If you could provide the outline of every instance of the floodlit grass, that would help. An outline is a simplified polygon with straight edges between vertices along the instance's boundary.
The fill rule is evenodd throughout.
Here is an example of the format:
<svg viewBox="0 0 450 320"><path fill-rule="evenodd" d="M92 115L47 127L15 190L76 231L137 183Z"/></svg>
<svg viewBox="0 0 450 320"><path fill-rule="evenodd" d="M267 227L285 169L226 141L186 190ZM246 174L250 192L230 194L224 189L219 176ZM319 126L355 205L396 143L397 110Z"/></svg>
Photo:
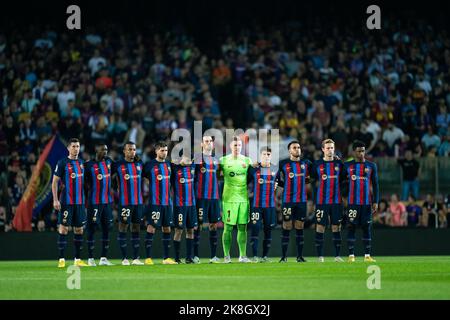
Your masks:
<svg viewBox="0 0 450 320"><path fill-rule="evenodd" d="M72 290L67 289L68 269L57 269L57 261L0 261L0 299L154 299L187 300L204 299L208 300L237 299L255 300L260 299L300 300L307 299L450 299L450 256L403 256L401 257L376 257L377 262L372 264L364 263L362 257L358 257L355 263L335 263L332 257L325 257L325 263L318 263L315 257L307 257L308 263L296 263L294 258L290 258L288 263L280 264L274 257L272 263L240 264L234 258L232 264L208 264L208 259L202 259L203 263L196 265L162 265L160 260L156 260L154 266L121 266L119 260L113 260L117 265L109 267L85 267L80 269L81 288ZM369 265L377 265L381 272L381 290L368 290L366 281L370 275L366 272ZM72 261L67 260L66 265L72 265Z"/></svg>

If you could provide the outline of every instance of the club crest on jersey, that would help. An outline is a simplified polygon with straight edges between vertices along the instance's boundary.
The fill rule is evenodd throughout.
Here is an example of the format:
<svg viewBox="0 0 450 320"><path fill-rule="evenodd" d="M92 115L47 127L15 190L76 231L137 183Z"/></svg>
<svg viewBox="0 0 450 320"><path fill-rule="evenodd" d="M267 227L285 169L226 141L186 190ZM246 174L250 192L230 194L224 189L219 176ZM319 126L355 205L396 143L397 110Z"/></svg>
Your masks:
<svg viewBox="0 0 450 320"><path fill-rule="evenodd" d="M185 179L184 178L180 178L179 181L181 184L185 183Z"/></svg>
<svg viewBox="0 0 450 320"><path fill-rule="evenodd" d="M98 180L102 180L103 179L103 175L102 174L98 174L97 177Z"/></svg>
<svg viewBox="0 0 450 320"><path fill-rule="evenodd" d="M356 180L357 179L356 175L352 175L351 178L352 180Z"/></svg>
<svg viewBox="0 0 450 320"><path fill-rule="evenodd" d="M258 183L261 184L265 183L264 182L264 179L260 178L259 180L258 178Z"/></svg>
<svg viewBox="0 0 450 320"><path fill-rule="evenodd" d="M130 179L130 175L129 174L125 174L124 178L125 180L129 180Z"/></svg>
<svg viewBox="0 0 450 320"><path fill-rule="evenodd" d="M328 178L326 174L323 174L322 176L322 180L326 180Z"/></svg>
<svg viewBox="0 0 450 320"><path fill-rule="evenodd" d="M289 178L291 178L291 179L296 175L292 172L289 173Z"/></svg>
<svg viewBox="0 0 450 320"><path fill-rule="evenodd" d="M200 169L201 173L205 173L207 171L205 167L203 167Z"/></svg>
<svg viewBox="0 0 450 320"><path fill-rule="evenodd" d="M367 174L370 170L369 168L365 168L364 170Z"/></svg>
<svg viewBox="0 0 450 320"><path fill-rule="evenodd" d="M163 178L164 177L160 174L157 175L157 180L161 181Z"/></svg>

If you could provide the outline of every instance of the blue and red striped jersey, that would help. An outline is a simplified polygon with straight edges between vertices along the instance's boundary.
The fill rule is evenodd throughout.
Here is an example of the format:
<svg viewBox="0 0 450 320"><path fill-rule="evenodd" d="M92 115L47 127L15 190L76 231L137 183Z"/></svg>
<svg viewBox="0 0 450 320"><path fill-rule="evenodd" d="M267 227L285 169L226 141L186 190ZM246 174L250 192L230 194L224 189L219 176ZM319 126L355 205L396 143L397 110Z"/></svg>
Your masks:
<svg viewBox="0 0 450 320"><path fill-rule="evenodd" d="M253 194L252 207L257 208L270 208L275 207L275 194L276 170L276 166L264 167L260 165L256 168L250 167L248 173L249 181L253 181Z"/></svg>
<svg viewBox="0 0 450 320"><path fill-rule="evenodd" d="M129 162L124 159L113 163L113 169L112 173L116 173L118 181L119 189L119 200L121 206L138 205L143 205L142 184L142 174L144 167L142 161Z"/></svg>
<svg viewBox="0 0 450 320"><path fill-rule="evenodd" d="M60 203L66 205L79 205L84 204L84 164L83 160L79 159L74 160L67 158L59 160L56 166L54 174L59 177L63 187L60 194Z"/></svg>
<svg viewBox="0 0 450 320"><path fill-rule="evenodd" d="M108 204L113 202L112 192L111 185L111 176L113 161L112 159L108 157L100 161L95 160L91 160L85 163L85 184L88 190L87 196L88 200L88 204L94 205L103 204Z"/></svg>
<svg viewBox="0 0 450 320"><path fill-rule="evenodd" d="M191 206L195 205L194 177L195 173L195 164L188 165L186 166L174 164L172 162L172 183L174 191L174 206Z"/></svg>
<svg viewBox="0 0 450 320"><path fill-rule="evenodd" d="M172 205L172 201L170 192L171 184L170 177L171 179L171 163L168 161L160 162L154 159L146 163L144 170L144 177L149 178L150 188L150 203L154 205Z"/></svg>
<svg viewBox="0 0 450 320"><path fill-rule="evenodd" d="M280 162L279 169L277 176L278 186L283 188L282 202L287 204L292 203L302 203L307 202L306 179L310 174L312 165L310 161L306 159L302 159L298 161L294 161L289 159L287 159Z"/></svg>
<svg viewBox="0 0 450 320"><path fill-rule="evenodd" d="M196 199L219 199L219 189L217 175L218 161L215 157L207 155L202 154L195 157L194 162L196 163L195 168L195 183Z"/></svg>
<svg viewBox="0 0 450 320"><path fill-rule="evenodd" d="M344 165L341 160L326 161L321 159L314 162L310 177L317 182L315 190L315 203L320 205L329 204L342 204L341 191L342 185L345 181L346 177Z"/></svg>
<svg viewBox="0 0 450 320"><path fill-rule="evenodd" d="M349 205L370 205L379 201L378 178L377 167L375 163L366 160L365 162L357 162L353 160L345 163L345 168L349 185L348 202Z"/></svg>

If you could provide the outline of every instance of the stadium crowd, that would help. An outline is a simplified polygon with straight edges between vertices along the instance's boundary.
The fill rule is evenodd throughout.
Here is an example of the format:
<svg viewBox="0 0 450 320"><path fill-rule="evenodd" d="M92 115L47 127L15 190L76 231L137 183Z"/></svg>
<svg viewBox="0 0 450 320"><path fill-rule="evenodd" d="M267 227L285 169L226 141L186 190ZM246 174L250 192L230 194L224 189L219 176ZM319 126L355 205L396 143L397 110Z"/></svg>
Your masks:
<svg viewBox="0 0 450 320"><path fill-rule="evenodd" d="M282 142L299 139L304 156L311 159L321 158L320 143L325 138L332 138L343 158L349 156L351 142L356 139L366 142L368 159L379 157L406 157L409 150L412 158L448 157L450 153L450 40L447 32L421 22L405 28L389 19L386 28L375 34L365 30L327 28L290 21L266 31L256 24L214 39L209 50L201 49L186 31L178 27L163 32L125 31L107 25L75 35L37 26L22 30L12 30L0 35L0 220L3 230L10 231L12 218L42 149L55 133L66 139L77 136L82 142L83 159L90 158L96 142L106 141L112 151L110 156L116 158L124 141L135 140L138 151L146 161L150 156L152 143L169 137L174 128L192 129L194 120L202 121L203 129L250 128L279 129ZM447 228L450 217L449 196L427 195L424 200L414 194L408 198L385 194L373 223L379 226L411 226ZM44 221L34 221L35 229L55 228L56 218L49 203Z"/></svg>

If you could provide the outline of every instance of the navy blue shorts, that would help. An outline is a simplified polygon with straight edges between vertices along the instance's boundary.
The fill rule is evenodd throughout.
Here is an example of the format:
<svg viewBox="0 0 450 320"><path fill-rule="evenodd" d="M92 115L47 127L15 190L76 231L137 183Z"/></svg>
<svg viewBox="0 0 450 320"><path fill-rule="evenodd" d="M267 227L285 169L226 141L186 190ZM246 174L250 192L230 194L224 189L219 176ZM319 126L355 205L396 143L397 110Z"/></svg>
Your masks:
<svg viewBox="0 0 450 320"><path fill-rule="evenodd" d="M343 217L343 209L342 204L332 204L328 205L316 205L315 210L315 221L316 223L321 225L326 226L331 223L331 225L340 225L341 222Z"/></svg>
<svg viewBox="0 0 450 320"><path fill-rule="evenodd" d="M147 207L146 212L146 217L147 223L151 225L156 228L163 227L171 227L173 224L173 217L172 206L168 205L154 205L152 204Z"/></svg>
<svg viewBox="0 0 450 320"><path fill-rule="evenodd" d="M112 209L111 204L104 204L92 205L92 204L87 207L87 225L98 225L99 223L103 226L107 226L108 227L112 224L113 218L112 213Z"/></svg>
<svg viewBox="0 0 450 320"><path fill-rule="evenodd" d="M130 222L134 224L140 224L143 217L143 205L131 205L127 206L119 206L119 222L126 224L130 224Z"/></svg>
<svg viewBox="0 0 450 320"><path fill-rule="evenodd" d="M305 221L307 213L307 208L306 203L286 203L288 204L283 203L282 206L282 211L283 221L291 221L295 220L300 221Z"/></svg>
<svg viewBox="0 0 450 320"><path fill-rule="evenodd" d="M355 225L363 225L368 224L372 222L372 210L370 205L349 205L348 208L348 212L347 219L348 217L348 222Z"/></svg>
<svg viewBox="0 0 450 320"><path fill-rule="evenodd" d="M86 214L84 205L61 205L61 209L58 214L58 221L57 223L67 227L70 226L74 227L79 228L83 227L86 223Z"/></svg>
<svg viewBox="0 0 450 320"><path fill-rule="evenodd" d="M218 199L197 199L196 202L197 216L198 220L198 224L207 223L215 223L219 222L221 218L220 215L220 204Z"/></svg>
<svg viewBox="0 0 450 320"><path fill-rule="evenodd" d="M174 226L179 229L185 229L183 228L192 229L198 225L197 218L197 214L195 206L174 206Z"/></svg>
<svg viewBox="0 0 450 320"><path fill-rule="evenodd" d="M269 227L271 228L275 227L276 223L276 208L272 207L268 208L256 207L252 208L251 207L250 216L250 225L257 225L263 223L265 228Z"/></svg>

